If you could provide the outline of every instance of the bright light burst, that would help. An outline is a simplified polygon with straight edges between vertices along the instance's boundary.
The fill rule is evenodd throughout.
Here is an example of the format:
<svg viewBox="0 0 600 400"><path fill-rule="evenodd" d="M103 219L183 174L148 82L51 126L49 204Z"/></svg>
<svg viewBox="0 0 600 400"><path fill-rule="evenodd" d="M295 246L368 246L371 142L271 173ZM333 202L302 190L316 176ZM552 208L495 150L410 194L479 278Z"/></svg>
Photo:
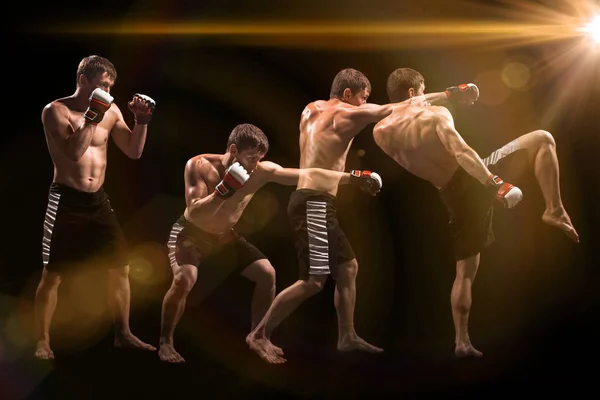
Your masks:
<svg viewBox="0 0 600 400"><path fill-rule="evenodd" d="M583 27L582 31L587 33L588 34L598 43L600 43L600 15L596 15L593 21Z"/></svg>

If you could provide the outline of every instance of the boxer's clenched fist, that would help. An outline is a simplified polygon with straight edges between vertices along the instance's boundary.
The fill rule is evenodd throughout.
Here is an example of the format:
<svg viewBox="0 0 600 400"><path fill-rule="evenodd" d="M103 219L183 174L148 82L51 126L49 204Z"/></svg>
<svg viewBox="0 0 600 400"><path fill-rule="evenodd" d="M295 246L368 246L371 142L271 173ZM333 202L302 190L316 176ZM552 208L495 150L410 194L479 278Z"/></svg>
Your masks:
<svg viewBox="0 0 600 400"><path fill-rule="evenodd" d="M136 124L145 125L149 123L153 114L156 104L156 103L153 99L146 95L140 94L135 94L132 100L128 104L129 109L131 110L134 115L135 120Z"/></svg>

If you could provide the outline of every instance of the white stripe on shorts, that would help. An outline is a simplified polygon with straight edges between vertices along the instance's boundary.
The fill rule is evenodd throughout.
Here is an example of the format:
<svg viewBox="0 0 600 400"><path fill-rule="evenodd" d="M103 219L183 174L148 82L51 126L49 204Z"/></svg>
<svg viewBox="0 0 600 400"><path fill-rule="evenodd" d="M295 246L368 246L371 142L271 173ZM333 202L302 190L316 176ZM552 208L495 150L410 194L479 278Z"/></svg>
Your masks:
<svg viewBox="0 0 600 400"><path fill-rule="evenodd" d="M175 254L177 238L179 234L184 228L180 223L176 222L171 229L169 238L168 243L169 252L168 257L169 257L170 265L172 266L176 265L176 258Z"/></svg>
<svg viewBox="0 0 600 400"><path fill-rule="evenodd" d="M58 207L60 199L60 194L50 193L46 212L43 227L44 227L42 243L42 254L43 266L46 267L49 261L50 257L50 253L52 234L54 227L56 219Z"/></svg>
<svg viewBox="0 0 600 400"><path fill-rule="evenodd" d="M502 159L511 154L521 149L519 144L516 139L501 147L503 148L498 149L490 154L490 155L481 161L487 166L494 165Z"/></svg>
<svg viewBox="0 0 600 400"><path fill-rule="evenodd" d="M306 216L309 247L309 274L318 275L325 275L330 274L329 261L329 249L326 219L326 211L327 203L318 201L307 201Z"/></svg>

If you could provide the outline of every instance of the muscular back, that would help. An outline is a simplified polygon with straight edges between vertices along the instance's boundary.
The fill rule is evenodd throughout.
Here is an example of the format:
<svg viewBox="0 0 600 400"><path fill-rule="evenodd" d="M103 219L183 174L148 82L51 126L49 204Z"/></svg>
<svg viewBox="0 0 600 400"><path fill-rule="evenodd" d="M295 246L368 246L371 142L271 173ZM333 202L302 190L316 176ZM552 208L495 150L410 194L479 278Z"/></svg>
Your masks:
<svg viewBox="0 0 600 400"><path fill-rule="evenodd" d="M53 133L53 129L49 125L55 120L66 121L73 132L84 123L84 116L85 109L78 109L73 98L67 97L55 101L47 105L42 112L42 117L47 145L54 167L54 182L62 183L82 191L91 192L97 191L104 183L107 160L107 146L109 133L117 120L119 115L115 111L116 105L112 105L105 115L102 121L98 124L92 137L90 145L82 156L76 161L68 157L57 142L60 138Z"/></svg>
<svg viewBox="0 0 600 400"><path fill-rule="evenodd" d="M320 168L337 171L344 171L347 154L355 136L365 127L366 123L348 117L348 111L357 107L335 99L327 101L318 101L308 104L302 114L300 124L300 136L299 140L300 150L300 168ZM312 181L301 177L298 184L297 189L305 188L314 189ZM337 186L328 193L335 195L337 191Z"/></svg>
<svg viewBox="0 0 600 400"><path fill-rule="evenodd" d="M381 149L401 166L414 175L430 182L438 188L443 187L450 179L458 166L456 159L445 147L438 136L437 127L438 116L448 113L447 108L431 106L427 107L403 104L395 107L390 116L379 122L374 129L374 140Z"/></svg>

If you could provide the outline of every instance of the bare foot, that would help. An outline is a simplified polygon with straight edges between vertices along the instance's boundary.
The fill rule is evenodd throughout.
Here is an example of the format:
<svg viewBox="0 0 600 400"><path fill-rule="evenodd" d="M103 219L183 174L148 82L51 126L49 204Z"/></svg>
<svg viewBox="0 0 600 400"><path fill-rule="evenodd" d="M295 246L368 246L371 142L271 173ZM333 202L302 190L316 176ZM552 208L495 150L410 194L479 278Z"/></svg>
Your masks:
<svg viewBox="0 0 600 400"><path fill-rule="evenodd" d="M476 357L480 357L484 354L483 353L474 348L471 344L461 345L457 344L455 348L455 356L458 358Z"/></svg>
<svg viewBox="0 0 600 400"><path fill-rule="evenodd" d="M560 209L556 212L551 212L545 211L542 217L543 222L549 225L560 229L572 240L576 243L579 243L579 236L572 224L571 220L567 213L564 209Z"/></svg>
<svg viewBox="0 0 600 400"><path fill-rule="evenodd" d="M38 341L35 352L35 357L42 360L54 359L54 354L50 347L48 342L46 341Z"/></svg>
<svg viewBox="0 0 600 400"><path fill-rule="evenodd" d="M184 363L185 361L183 357L174 349L173 345L169 344L161 344L158 353L160 360L171 363Z"/></svg>
<svg viewBox="0 0 600 400"><path fill-rule="evenodd" d="M117 348L129 348L138 349L146 351L155 351L156 349L155 347L149 344L143 342L135 336L130 333L123 335L115 335L114 342L114 346Z"/></svg>
<svg viewBox="0 0 600 400"><path fill-rule="evenodd" d="M281 356L285 355L284 354L283 350L279 347L275 345L271 342L270 341L270 337L268 338L266 338L271 344L273 350L277 355Z"/></svg>
<svg viewBox="0 0 600 400"><path fill-rule="evenodd" d="M251 332L246 338L246 342L251 350L255 352L259 357L268 363L273 364L284 364L287 360L283 356L283 350L278 347L273 345L268 339L264 338L261 339L254 337Z"/></svg>
<svg viewBox="0 0 600 400"><path fill-rule="evenodd" d="M353 337L344 339L338 341L337 348L338 350L343 352L357 350L375 354L384 352L382 349L370 344L358 336Z"/></svg>

